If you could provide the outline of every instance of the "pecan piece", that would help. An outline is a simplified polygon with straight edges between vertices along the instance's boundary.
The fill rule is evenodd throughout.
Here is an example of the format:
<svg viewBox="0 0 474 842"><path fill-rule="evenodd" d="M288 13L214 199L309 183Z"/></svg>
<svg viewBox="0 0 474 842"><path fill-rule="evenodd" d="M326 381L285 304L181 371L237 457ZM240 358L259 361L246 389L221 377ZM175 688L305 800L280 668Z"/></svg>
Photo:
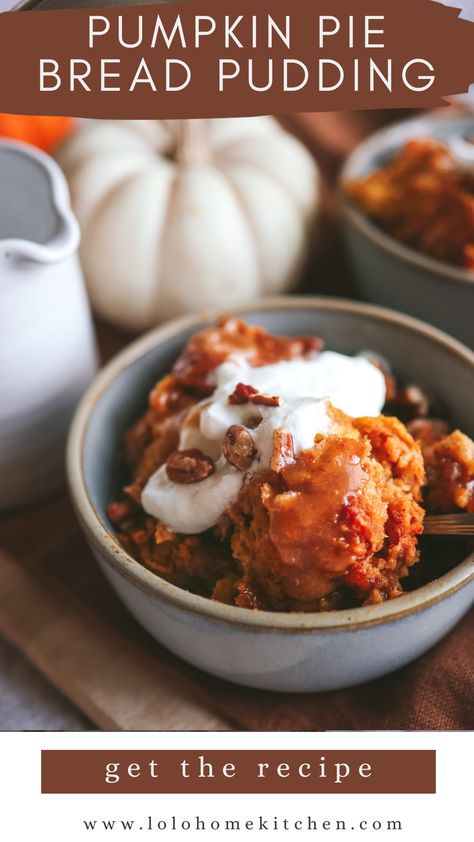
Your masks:
<svg viewBox="0 0 474 842"><path fill-rule="evenodd" d="M395 415L406 424L416 418L424 418L428 416L433 408L430 403L430 399L426 393L419 387L409 383L407 386L397 389L395 395L387 399L389 406L390 413Z"/></svg>
<svg viewBox="0 0 474 842"><path fill-rule="evenodd" d="M251 397L258 394L258 390L251 386L242 383L238 383L235 388L234 392L229 396L229 404L244 404L249 402Z"/></svg>
<svg viewBox="0 0 474 842"><path fill-rule="evenodd" d="M244 404L249 402L255 405L263 405L273 407L281 405L281 398L278 396L272 396L261 393L254 387L248 384L238 383L234 391L229 397L229 403L234 404Z"/></svg>
<svg viewBox="0 0 474 842"><path fill-rule="evenodd" d="M115 525L119 524L131 516L133 512L133 507L130 501L124 501L122 502L111 502L106 508L106 514L111 523Z"/></svg>
<svg viewBox="0 0 474 842"><path fill-rule="evenodd" d="M249 400L252 404L257 405L262 405L272 407L276 407L281 405L281 398L278 396L271 396L266 394L260 393L251 396Z"/></svg>
<svg viewBox="0 0 474 842"><path fill-rule="evenodd" d="M272 470L278 473L287 465L294 462L294 442L292 434L289 430L281 428L273 431L273 441L274 447L270 466Z"/></svg>
<svg viewBox="0 0 474 842"><path fill-rule="evenodd" d="M430 407L430 402L428 397L422 389L415 385L409 383L405 388L400 390L397 396L398 401L407 411L412 417L425 417L428 415Z"/></svg>
<svg viewBox="0 0 474 842"><path fill-rule="evenodd" d="M250 466L254 458L256 451L253 438L248 429L241 425L232 425L227 431L223 443L223 453L225 458L232 466L241 471L247 470Z"/></svg>
<svg viewBox="0 0 474 842"><path fill-rule="evenodd" d="M192 449L188 450L177 450L170 454L166 462L166 472L169 479L178 484L190 484L200 482L204 480L214 472L214 464L211 458L198 449Z"/></svg>

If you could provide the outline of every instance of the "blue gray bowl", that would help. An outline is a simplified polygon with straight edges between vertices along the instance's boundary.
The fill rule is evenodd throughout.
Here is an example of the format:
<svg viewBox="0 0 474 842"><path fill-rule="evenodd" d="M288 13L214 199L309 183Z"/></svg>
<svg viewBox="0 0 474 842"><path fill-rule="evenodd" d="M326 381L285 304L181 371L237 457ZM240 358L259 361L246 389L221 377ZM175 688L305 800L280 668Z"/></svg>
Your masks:
<svg viewBox="0 0 474 842"><path fill-rule="evenodd" d="M113 588L138 621L164 646L195 666L227 680L262 689L297 692L329 690L366 681L398 668L417 657L443 637L472 605L474 594L474 556L470 556L439 578L391 602L348 610L309 614L254 611L217 603L169 584L140 565L118 544L104 508L115 495L119 476L118 456L123 433L144 409L150 388L171 366L190 335L217 319L213 313L165 324L130 345L102 370L85 396L77 412L70 435L68 454L68 471L71 492L79 520L99 564ZM328 347L350 354L369 348L390 360L396 373L442 397L462 430L474 435L474 353L454 340L424 324L381 308L334 299L282 298L263 302L234 312L249 321L283 334L315 334L323 337Z"/></svg>
<svg viewBox="0 0 474 842"><path fill-rule="evenodd" d="M474 115L458 114L456 116L433 114L398 123L373 135L356 149L348 159L341 174L340 189L345 237L355 273L358 289L364 298L423 319L453 335L474 348L474 271L457 267L433 258L399 242L380 228L348 198L344 186L347 182L364 177L390 159L409 138L426 137L446 140L454 136L474 136Z"/></svg>

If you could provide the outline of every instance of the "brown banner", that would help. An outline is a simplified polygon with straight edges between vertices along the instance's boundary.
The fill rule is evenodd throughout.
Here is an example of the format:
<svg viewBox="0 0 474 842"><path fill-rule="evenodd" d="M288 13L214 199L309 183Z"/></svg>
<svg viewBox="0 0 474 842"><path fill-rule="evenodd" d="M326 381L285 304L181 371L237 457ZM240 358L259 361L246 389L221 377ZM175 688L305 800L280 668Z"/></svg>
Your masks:
<svg viewBox="0 0 474 842"><path fill-rule="evenodd" d="M321 0L315 4L306 0L194 0L182 3L126 8L0 14L0 110L5 112L117 118L196 117L248 115L267 113L438 106L446 96L465 92L474 78L473 56L474 24L459 19L459 11L429 0L399 0L382 3L376 0Z"/></svg>
<svg viewBox="0 0 474 842"><path fill-rule="evenodd" d="M259 750L180 751L176 750L155 751L109 750L43 750L42 755L42 793L68 794L119 793L247 794L252 793L391 793L436 793L436 751L370 751L293 751Z"/></svg>

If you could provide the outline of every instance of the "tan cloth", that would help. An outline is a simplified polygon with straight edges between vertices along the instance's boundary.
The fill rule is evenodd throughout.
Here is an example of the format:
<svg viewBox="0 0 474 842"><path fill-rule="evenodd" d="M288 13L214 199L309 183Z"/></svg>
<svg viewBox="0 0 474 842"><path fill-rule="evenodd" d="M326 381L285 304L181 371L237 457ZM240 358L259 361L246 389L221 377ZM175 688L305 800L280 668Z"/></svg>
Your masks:
<svg viewBox="0 0 474 842"><path fill-rule="evenodd" d="M63 495L39 507L0 519L0 548L23 564L39 564L48 574L153 654L155 658L180 672L185 672L221 711L239 728L258 730L470 729L474 727L474 616L473 612L438 646L411 665L396 673L372 683L351 689L323 694L295 695L276 694L240 688L206 676L180 662L153 642L129 616L102 579L80 532L67 497ZM332 187L342 157L370 130L387 119L386 113L303 115L285 120L303 137L314 152L323 170L327 184L327 206L334 220L335 201ZM350 272L340 248L339 238L333 224L318 263L317 271L308 271L304 290L348 295L352 292ZM115 352L129 339L103 326L98 329L104 360Z"/></svg>

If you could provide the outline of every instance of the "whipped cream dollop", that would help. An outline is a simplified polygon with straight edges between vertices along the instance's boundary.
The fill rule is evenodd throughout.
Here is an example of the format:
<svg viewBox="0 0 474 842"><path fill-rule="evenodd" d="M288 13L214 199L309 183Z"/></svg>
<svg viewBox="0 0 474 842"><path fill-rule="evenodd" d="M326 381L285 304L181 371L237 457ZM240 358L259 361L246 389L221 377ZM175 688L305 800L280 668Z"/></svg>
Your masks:
<svg viewBox="0 0 474 842"><path fill-rule="evenodd" d="M150 478L142 493L142 505L145 511L159 520L175 533L198 534L214 526L237 497L247 475L269 467L273 452L273 432L284 428L292 433L295 454L312 447L317 434L329 435L334 427L330 405L353 417L379 415L385 402L385 378L380 370L363 356L352 357L330 351L324 351L311 358L297 359L259 367L250 366L244 356L234 354L215 370L215 389L211 397L190 408L182 427L179 445L180 450L198 449L215 461L215 472L200 482L185 485L170 481L164 464ZM222 444L229 427L236 424L249 428L255 444L255 457L247 473L230 466L222 453ZM249 403L237 404L228 402L238 383L250 385L263 394L280 397L280 406L268 406Z"/></svg>

